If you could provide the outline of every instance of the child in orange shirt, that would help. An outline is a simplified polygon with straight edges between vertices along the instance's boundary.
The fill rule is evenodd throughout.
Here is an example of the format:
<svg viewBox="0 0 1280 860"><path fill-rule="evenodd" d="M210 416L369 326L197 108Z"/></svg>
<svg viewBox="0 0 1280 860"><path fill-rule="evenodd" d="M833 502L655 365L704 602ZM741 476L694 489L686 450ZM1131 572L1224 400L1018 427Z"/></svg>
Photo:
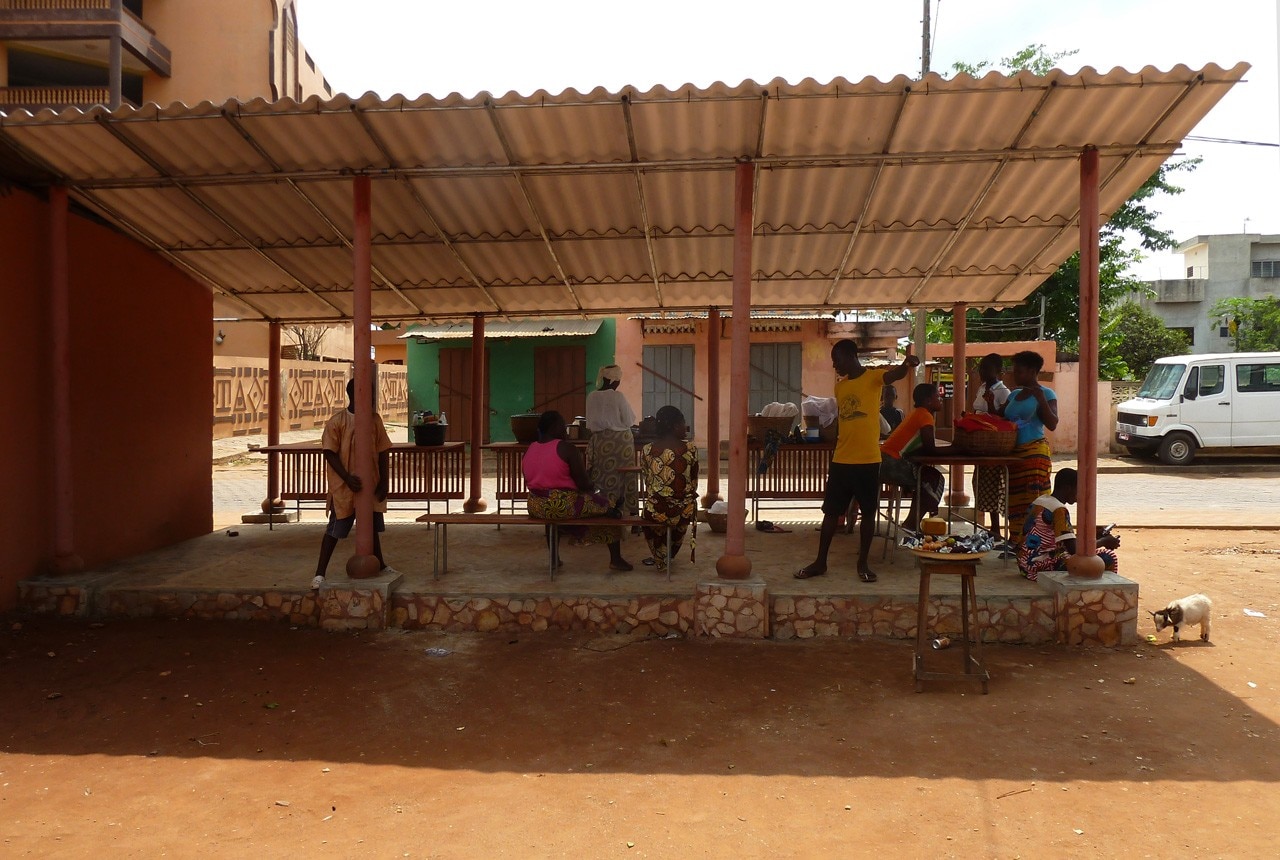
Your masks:
<svg viewBox="0 0 1280 860"><path fill-rule="evenodd" d="M924 382L913 389L913 400L915 407L881 445L882 458L880 476L882 481L899 486L912 492L912 504L902 527L912 531L917 529L921 508L925 513L936 514L945 488L945 481L941 472L932 466L916 464L908 458L913 453L931 454L936 452L934 415L942 406L937 386ZM923 499L915 498L917 485Z"/></svg>

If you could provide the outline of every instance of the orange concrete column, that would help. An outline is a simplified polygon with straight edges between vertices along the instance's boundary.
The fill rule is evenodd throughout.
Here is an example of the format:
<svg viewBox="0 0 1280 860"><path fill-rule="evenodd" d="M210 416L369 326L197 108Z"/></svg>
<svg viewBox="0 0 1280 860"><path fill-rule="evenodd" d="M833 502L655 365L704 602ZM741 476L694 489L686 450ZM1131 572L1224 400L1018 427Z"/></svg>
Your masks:
<svg viewBox="0 0 1280 860"><path fill-rule="evenodd" d="M483 314L475 314L473 320L472 345L471 350L472 358L471 426L469 475L470 479L470 496L464 503L463 510L469 513L483 512L488 506L482 496L482 448L484 435L483 428L485 417L484 403L485 321Z"/></svg>
<svg viewBox="0 0 1280 860"><path fill-rule="evenodd" d="M706 493L702 500L704 508L710 508L713 503L721 499L720 488L720 367L719 357L721 318L718 307L713 307L708 310L707 331L707 411L706 444L707 458Z"/></svg>
<svg viewBox="0 0 1280 860"><path fill-rule="evenodd" d="M967 407L967 374L966 370L967 306L964 302L953 305L953 394L952 403L953 435L954 439L954 422ZM949 491L947 495L947 504L951 507L958 507L969 503L969 497L964 490L964 466L952 466L950 470Z"/></svg>
<svg viewBox="0 0 1280 860"><path fill-rule="evenodd" d="M71 392L71 343L68 216L68 193L66 187L54 186L49 189L50 229L51 372L53 385L51 406L53 455L52 472L53 568L56 573L71 573L83 568L83 560L75 553L73 474L72 460L73 454Z"/></svg>
<svg viewBox="0 0 1280 860"><path fill-rule="evenodd" d="M374 495L377 473L369 474L367 465L375 459L372 429L374 421L374 393L373 366L370 360L371 344L371 179L367 176L358 176L353 181L353 335L355 419L355 436L353 446L354 472L362 481L362 488L356 495L355 553L347 562L347 573L352 578L367 578L378 575L380 564L373 552L374 525L373 521Z"/></svg>
<svg viewBox="0 0 1280 860"><path fill-rule="evenodd" d="M268 355L267 434L268 446L277 446L280 440L281 380L281 325L277 322L271 322L268 329L269 337ZM270 515L283 511L283 503L280 498L279 467L280 454L276 453L268 453L268 479L267 496L262 503L263 512Z"/></svg>
<svg viewBox="0 0 1280 860"><path fill-rule="evenodd" d="M747 579L751 571L751 561L745 557L745 500L747 476L747 419L749 394L750 332L752 257L754 164L741 161L735 169L732 331L731 344L730 433L728 487L728 519L724 555L716 562L717 573L721 579Z"/></svg>
<svg viewBox="0 0 1280 860"><path fill-rule="evenodd" d="M1105 564L1095 553L1097 466L1097 385L1099 369L1100 282L1099 277L1099 158L1096 148L1088 147L1082 152L1080 171L1080 253L1078 420L1077 556L1069 561L1068 568L1075 575L1101 575Z"/></svg>

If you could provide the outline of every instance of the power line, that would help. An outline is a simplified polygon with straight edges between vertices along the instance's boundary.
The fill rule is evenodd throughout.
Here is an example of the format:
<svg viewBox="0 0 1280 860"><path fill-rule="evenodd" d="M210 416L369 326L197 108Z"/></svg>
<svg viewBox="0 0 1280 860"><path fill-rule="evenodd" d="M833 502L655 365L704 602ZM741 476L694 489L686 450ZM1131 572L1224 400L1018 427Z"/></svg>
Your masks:
<svg viewBox="0 0 1280 860"><path fill-rule="evenodd" d="M1280 143L1254 141L1204 136L1186 135L1183 140L1216 143L1268 147L1280 147Z"/></svg>

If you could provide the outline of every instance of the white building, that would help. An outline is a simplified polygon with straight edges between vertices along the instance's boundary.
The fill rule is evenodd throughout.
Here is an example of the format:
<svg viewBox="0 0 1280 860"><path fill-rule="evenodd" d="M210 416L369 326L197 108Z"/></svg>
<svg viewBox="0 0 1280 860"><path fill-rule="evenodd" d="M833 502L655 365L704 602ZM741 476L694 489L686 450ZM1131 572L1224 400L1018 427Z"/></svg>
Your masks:
<svg viewBox="0 0 1280 860"><path fill-rule="evenodd" d="M1141 305L1161 318L1167 328L1185 331L1191 341L1191 353L1233 352L1236 346L1224 320L1211 318L1210 311L1219 300L1230 298L1260 298L1277 295L1280 285L1280 235L1242 234L1197 236L1181 243L1177 249L1184 256L1185 278L1150 281L1147 286L1154 291L1154 297L1135 297Z"/></svg>

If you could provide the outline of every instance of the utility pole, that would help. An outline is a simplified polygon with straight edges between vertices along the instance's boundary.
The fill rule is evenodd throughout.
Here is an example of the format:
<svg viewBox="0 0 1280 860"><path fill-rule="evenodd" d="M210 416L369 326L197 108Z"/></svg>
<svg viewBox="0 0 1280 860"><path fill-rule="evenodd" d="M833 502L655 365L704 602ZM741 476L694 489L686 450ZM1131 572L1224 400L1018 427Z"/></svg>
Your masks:
<svg viewBox="0 0 1280 860"><path fill-rule="evenodd" d="M923 5L922 36L922 55L921 80L929 73L931 64L931 46L930 42L931 16L931 0L924 0Z"/></svg>
<svg viewBox="0 0 1280 860"><path fill-rule="evenodd" d="M1045 315L1046 303L1045 295L1040 295L1040 306L1038 326L1037 340L1044 340Z"/></svg>

